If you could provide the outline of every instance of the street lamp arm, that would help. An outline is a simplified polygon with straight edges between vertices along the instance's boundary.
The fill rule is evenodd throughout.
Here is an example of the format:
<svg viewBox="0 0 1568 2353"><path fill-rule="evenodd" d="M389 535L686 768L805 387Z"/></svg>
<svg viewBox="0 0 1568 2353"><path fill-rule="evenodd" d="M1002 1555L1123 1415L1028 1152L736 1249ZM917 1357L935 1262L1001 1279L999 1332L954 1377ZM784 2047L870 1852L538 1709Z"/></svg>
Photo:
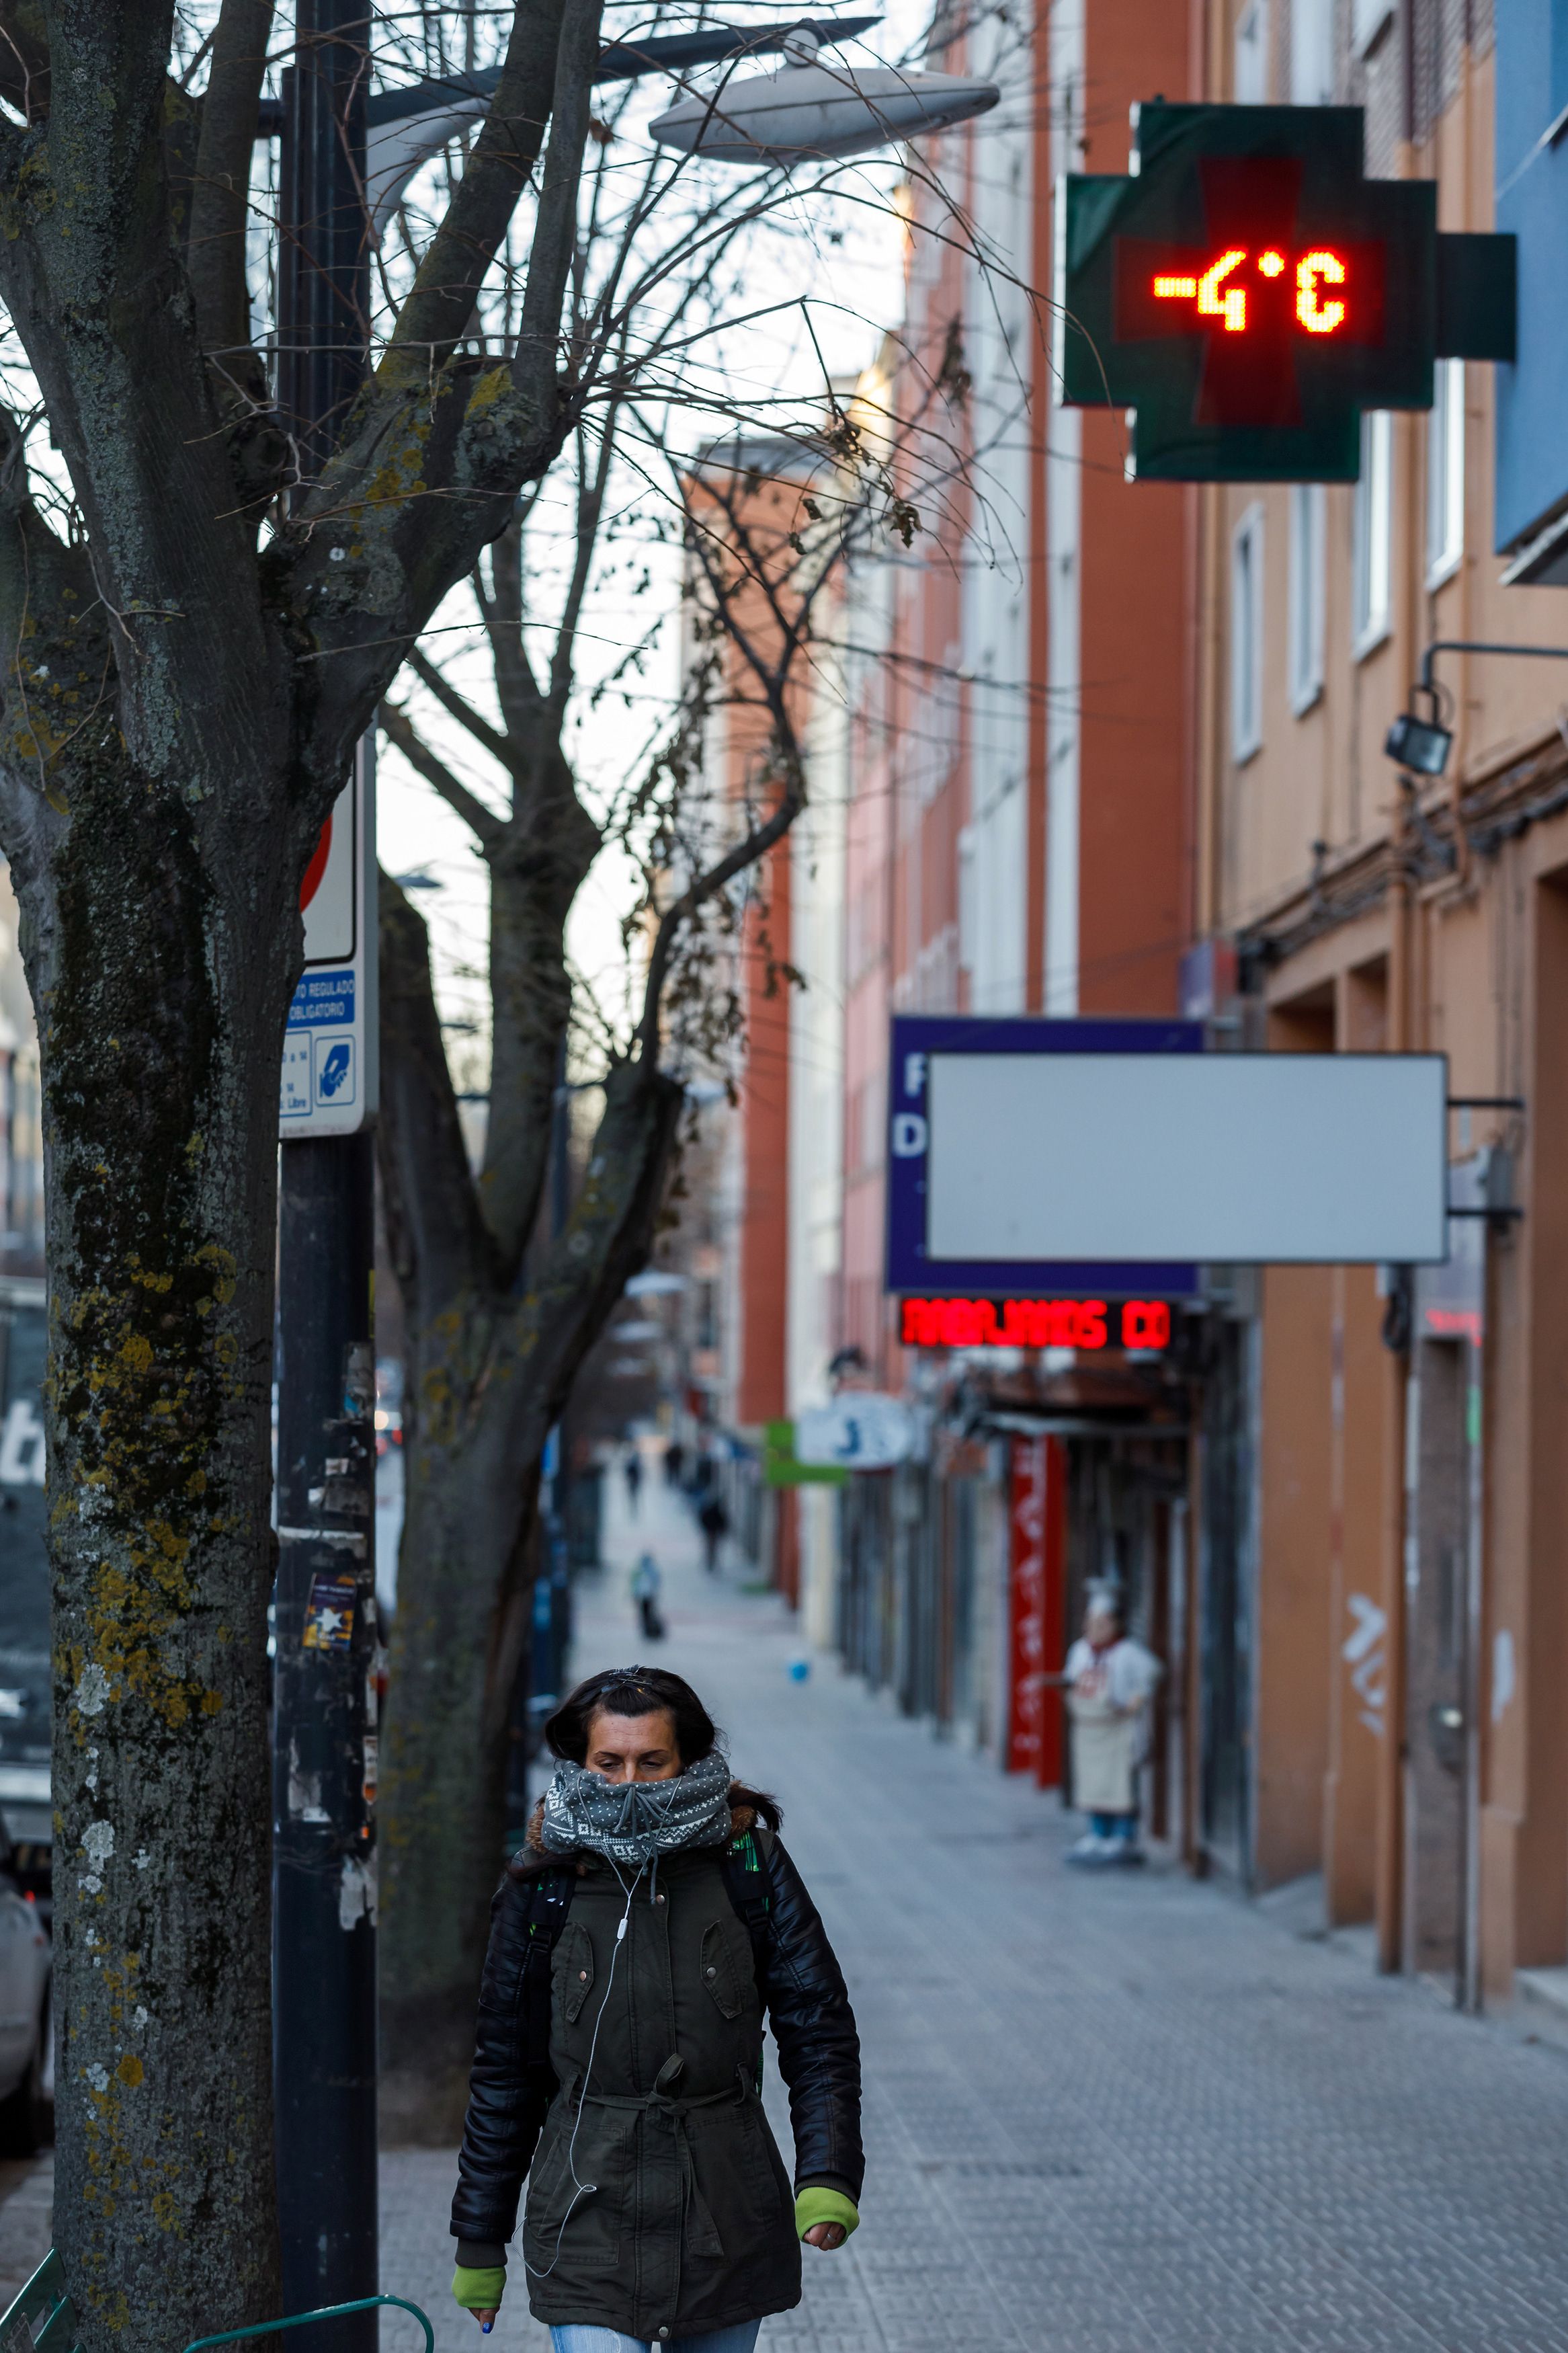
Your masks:
<svg viewBox="0 0 1568 2353"><path fill-rule="evenodd" d="M1568 659L1568 649L1501 642L1462 640L1436 640L1426 647L1422 656L1419 679L1420 688L1430 695L1436 692L1432 664L1438 654L1454 652L1531 658Z"/></svg>
<svg viewBox="0 0 1568 2353"><path fill-rule="evenodd" d="M1447 691L1439 689L1433 673L1436 656L1447 652L1568 660L1568 649L1499 641L1441 639L1432 641L1422 653L1418 677L1412 689L1412 702L1417 695L1426 697L1426 716L1423 719L1413 708L1396 716L1384 740L1384 754L1404 768L1427 777L1440 776L1446 770L1454 731L1444 708ZM1463 833L1456 806L1456 824L1462 842Z"/></svg>

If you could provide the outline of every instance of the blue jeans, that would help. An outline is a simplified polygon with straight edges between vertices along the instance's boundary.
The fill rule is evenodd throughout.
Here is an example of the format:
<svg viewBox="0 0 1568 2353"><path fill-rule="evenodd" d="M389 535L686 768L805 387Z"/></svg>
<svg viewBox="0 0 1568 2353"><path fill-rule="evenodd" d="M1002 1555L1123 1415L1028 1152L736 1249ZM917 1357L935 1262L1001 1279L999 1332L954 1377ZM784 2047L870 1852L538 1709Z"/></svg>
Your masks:
<svg viewBox="0 0 1568 2353"><path fill-rule="evenodd" d="M753 2353L761 2321L753 2321L695 2337L658 2340L652 2344L602 2327L572 2325L552 2328L552 2353Z"/></svg>
<svg viewBox="0 0 1568 2353"><path fill-rule="evenodd" d="M1136 1812L1117 1813L1095 1812L1090 1815L1091 1826L1095 1835L1102 1839L1115 1839L1130 1845L1135 1842L1138 1820Z"/></svg>

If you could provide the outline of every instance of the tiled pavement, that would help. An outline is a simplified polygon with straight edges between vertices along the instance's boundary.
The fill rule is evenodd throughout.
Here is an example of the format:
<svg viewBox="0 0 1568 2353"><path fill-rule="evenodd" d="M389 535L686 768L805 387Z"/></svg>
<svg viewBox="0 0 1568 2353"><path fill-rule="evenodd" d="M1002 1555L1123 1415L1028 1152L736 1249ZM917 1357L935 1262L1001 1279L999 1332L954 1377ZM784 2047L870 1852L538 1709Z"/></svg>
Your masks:
<svg viewBox="0 0 1568 2353"><path fill-rule="evenodd" d="M0 2160L0 2310L9 2304L49 2249L53 2193L53 2152L47 2152L34 2160Z"/></svg>
<svg viewBox="0 0 1568 2353"><path fill-rule="evenodd" d="M827 1919L850 1981L866 2050L868 2169L862 2229L843 2253L807 2256L805 2301L763 2327L761 2353L1568 2353L1568 2055L1451 2014L1423 1990L1374 1978L1342 1950L1294 1937L1254 1909L1173 1873L1079 1879L1060 1866L1071 1828L1047 1801L888 1712L819 1659L803 1685L785 1672L799 1644L774 1601L701 1575L684 1513L645 1486L642 1525L612 1522L613 1570L582 1599L578 1669L637 1655L625 1571L645 1538L666 1567L670 1637L662 1660L689 1674L730 1731L736 1768L784 1799L787 1838ZM442 2353L477 2353L478 2333L448 2300L451 2158L410 2152L384 2159L384 2282L432 2310ZM540 2353L545 2340L514 2299L497 2326L498 2353ZM399 2323L385 2330L387 2353L404 2353Z"/></svg>

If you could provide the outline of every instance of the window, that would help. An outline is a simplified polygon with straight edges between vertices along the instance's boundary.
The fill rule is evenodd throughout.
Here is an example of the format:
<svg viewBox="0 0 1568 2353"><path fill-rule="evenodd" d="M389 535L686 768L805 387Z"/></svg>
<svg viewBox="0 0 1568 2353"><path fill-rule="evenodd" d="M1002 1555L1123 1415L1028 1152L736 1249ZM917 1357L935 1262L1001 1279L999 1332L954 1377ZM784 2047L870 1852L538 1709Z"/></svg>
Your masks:
<svg viewBox="0 0 1568 2353"><path fill-rule="evenodd" d="M1465 374L1463 360L1447 359L1436 364L1433 405L1428 419L1426 495L1426 586L1433 590L1458 570L1464 550Z"/></svg>
<svg viewBox="0 0 1568 2353"><path fill-rule="evenodd" d="M1262 739L1263 610L1263 508L1254 502L1237 524L1232 542L1230 628L1230 661L1232 748L1236 761L1244 763L1260 749Z"/></svg>
<svg viewBox="0 0 1568 2353"><path fill-rule="evenodd" d="M1354 493L1352 648L1357 659L1366 656L1387 637L1391 624L1392 417L1388 412L1369 412L1362 419L1360 477Z"/></svg>
<svg viewBox="0 0 1568 2353"><path fill-rule="evenodd" d="M1247 0L1236 21L1234 38L1234 100L1238 104L1260 104L1268 99L1268 0Z"/></svg>
<svg viewBox="0 0 1568 2353"><path fill-rule="evenodd" d="M1297 105L1320 105L1331 102L1333 95L1333 0L1292 0L1290 17L1290 100Z"/></svg>
<svg viewBox="0 0 1568 2353"><path fill-rule="evenodd" d="M1290 493L1289 591L1289 686L1292 711L1300 717L1321 698L1324 677L1324 615L1326 586L1326 493L1321 484L1293 484Z"/></svg>

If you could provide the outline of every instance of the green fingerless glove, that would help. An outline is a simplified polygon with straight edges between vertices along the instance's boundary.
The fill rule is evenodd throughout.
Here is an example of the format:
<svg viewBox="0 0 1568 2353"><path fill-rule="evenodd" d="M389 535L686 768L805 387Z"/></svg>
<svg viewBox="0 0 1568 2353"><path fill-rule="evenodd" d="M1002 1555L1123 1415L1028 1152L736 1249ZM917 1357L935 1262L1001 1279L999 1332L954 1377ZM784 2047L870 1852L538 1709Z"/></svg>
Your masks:
<svg viewBox="0 0 1568 2353"><path fill-rule="evenodd" d="M858 2228L859 2218L857 2204L844 2193L824 2186L805 2188L797 2193L795 2200L795 2219L798 2237L804 2239L808 2230L820 2223L839 2224L848 2237Z"/></svg>
<svg viewBox="0 0 1568 2353"><path fill-rule="evenodd" d="M477 2311L499 2308L502 2301L506 2280L505 2266L473 2268L458 2265L455 2270L452 2285L452 2294L457 2303L465 2309Z"/></svg>

